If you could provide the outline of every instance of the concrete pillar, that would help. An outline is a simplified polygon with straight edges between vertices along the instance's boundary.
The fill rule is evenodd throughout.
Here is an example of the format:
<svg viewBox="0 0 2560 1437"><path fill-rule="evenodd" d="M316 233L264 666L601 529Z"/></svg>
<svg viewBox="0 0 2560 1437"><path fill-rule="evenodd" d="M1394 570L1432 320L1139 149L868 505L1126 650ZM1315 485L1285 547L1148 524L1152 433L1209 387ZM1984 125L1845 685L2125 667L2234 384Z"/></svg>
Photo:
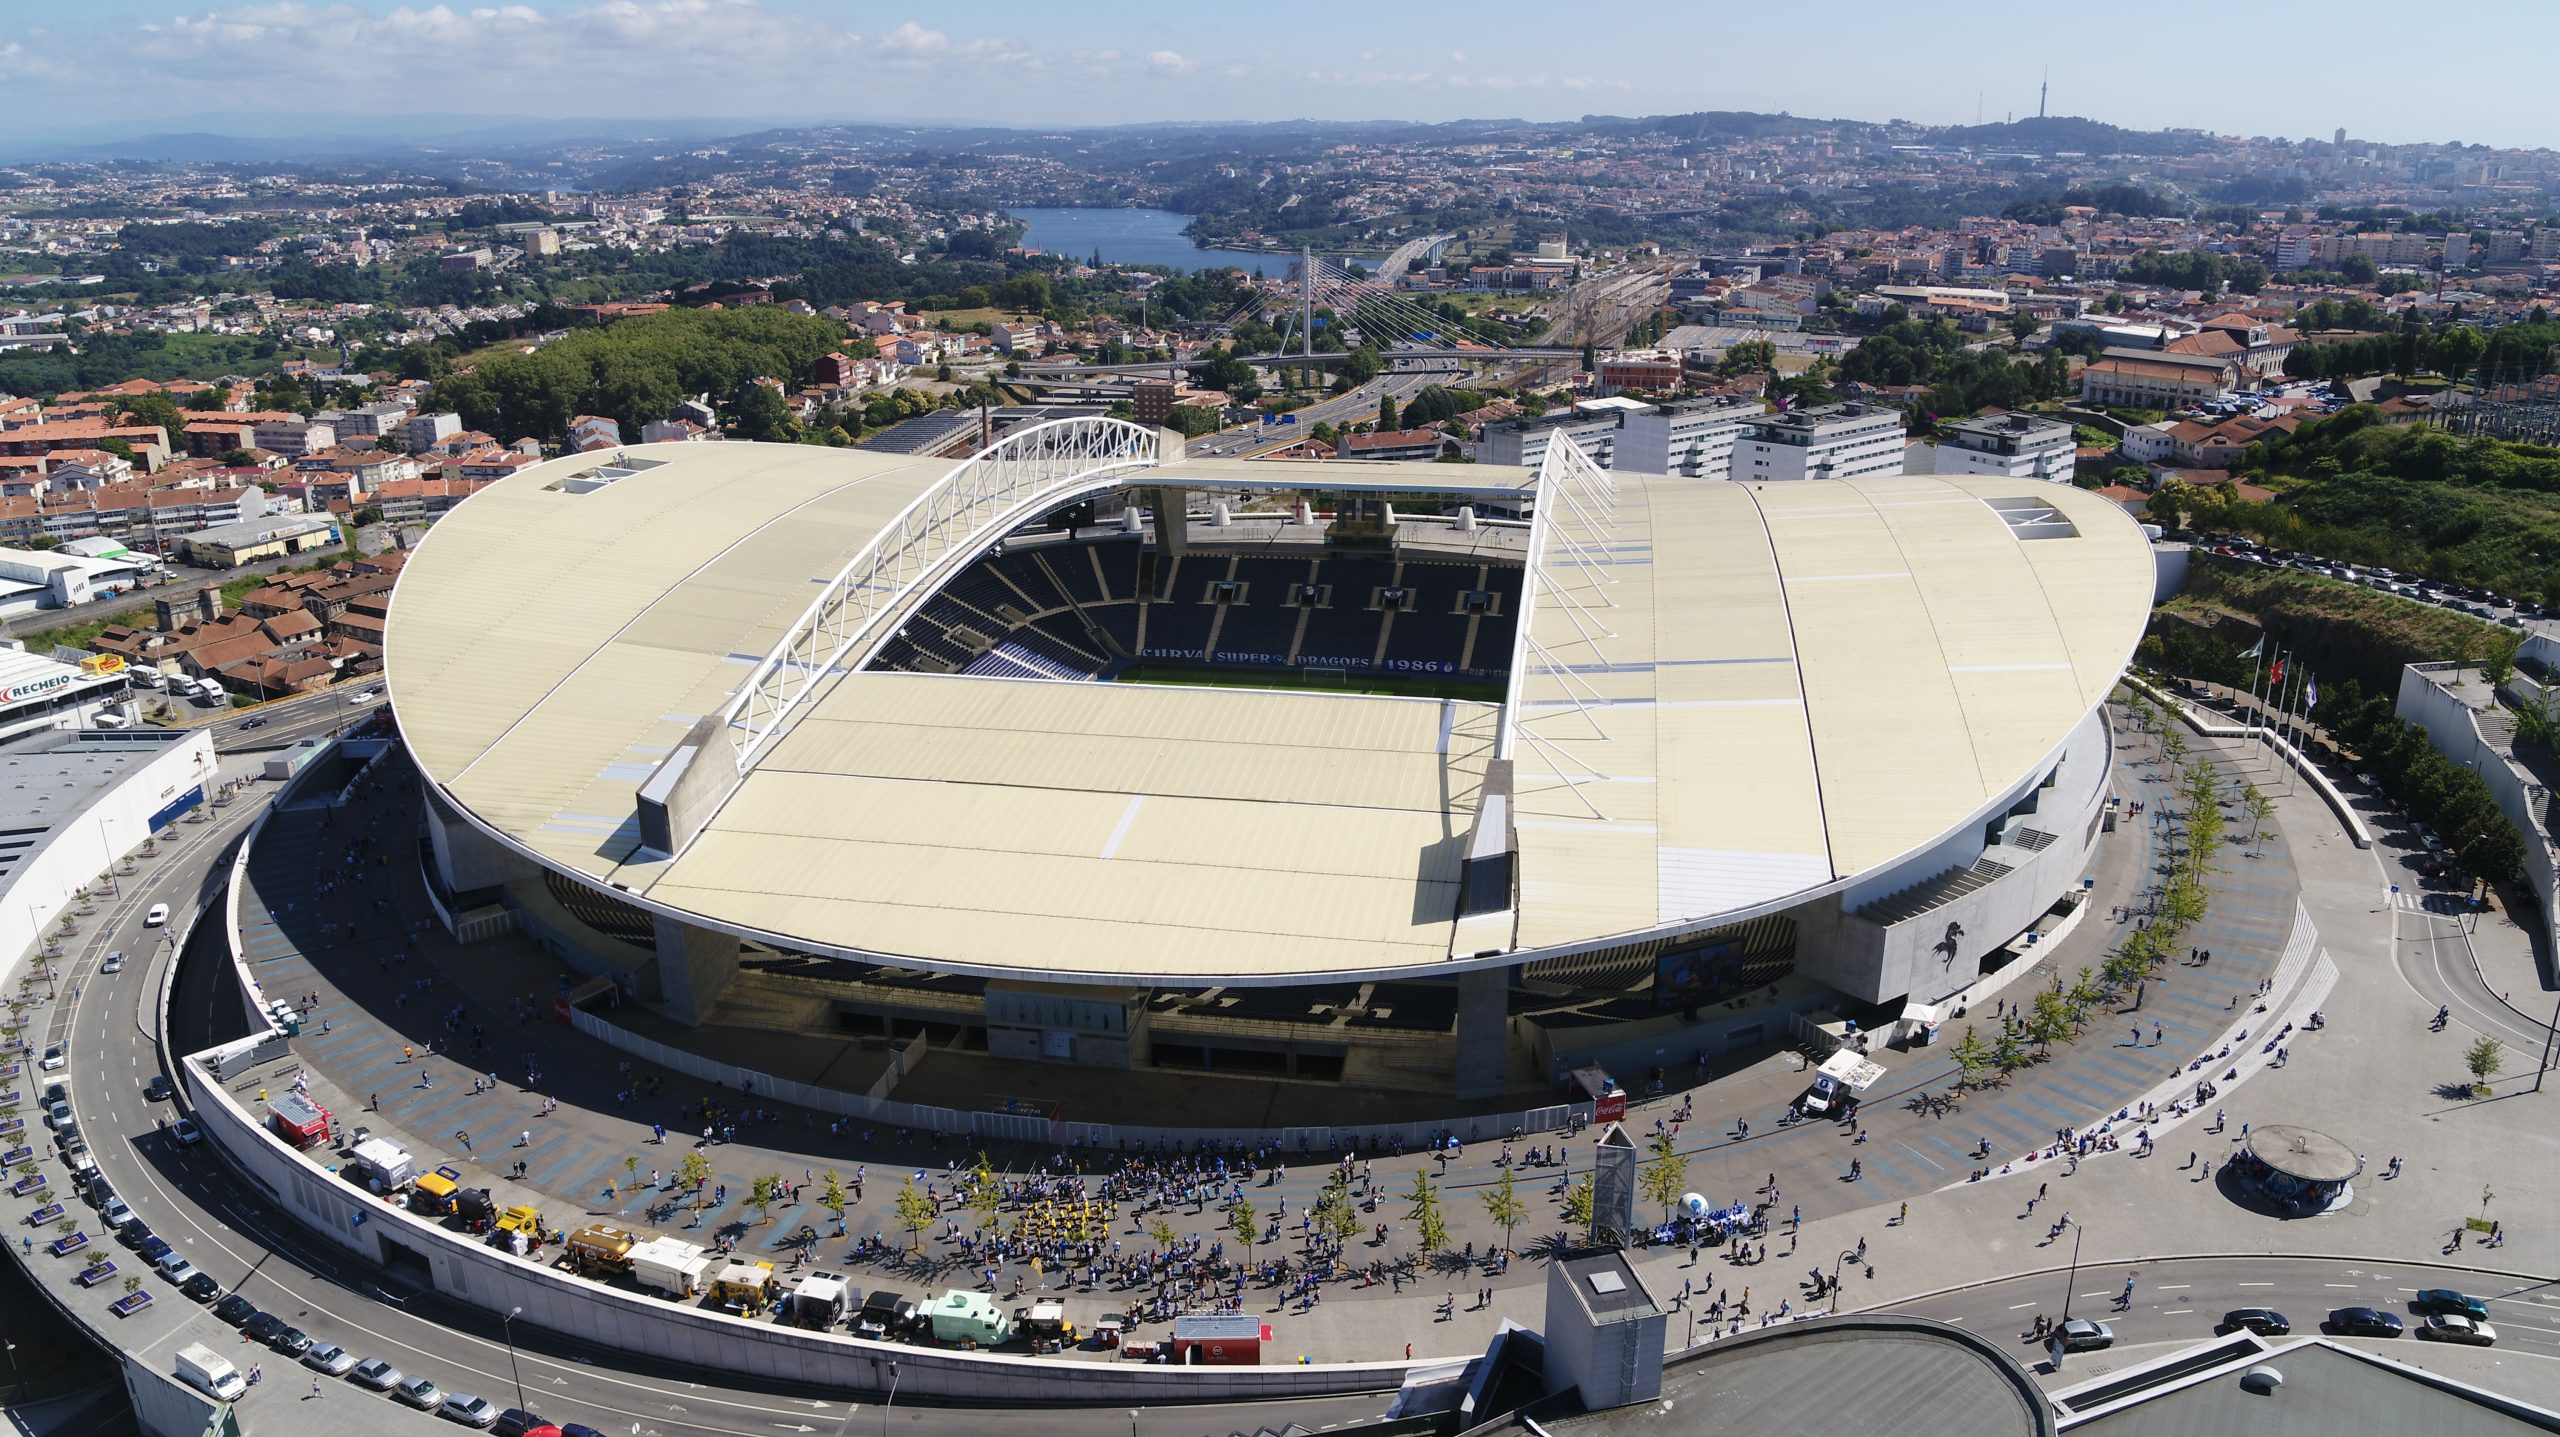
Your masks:
<svg viewBox="0 0 2560 1437"><path fill-rule="evenodd" d="M1457 978L1456 1054L1454 1068L1455 1096L1463 1100L1498 1095L1506 1086L1508 1063L1508 969L1496 967L1464 973Z"/></svg>
<svg viewBox="0 0 2560 1437"><path fill-rule="evenodd" d="M694 1027L705 1021L739 968L740 943L734 936L660 916L655 918L658 987L666 1017Z"/></svg>

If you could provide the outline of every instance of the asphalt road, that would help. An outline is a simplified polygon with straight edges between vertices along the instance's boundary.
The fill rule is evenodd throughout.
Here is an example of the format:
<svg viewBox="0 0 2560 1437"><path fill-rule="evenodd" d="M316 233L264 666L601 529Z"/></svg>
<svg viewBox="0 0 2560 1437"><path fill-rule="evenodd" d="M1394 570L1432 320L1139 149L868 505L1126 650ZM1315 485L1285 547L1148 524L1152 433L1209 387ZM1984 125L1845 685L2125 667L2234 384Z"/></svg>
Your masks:
<svg viewBox="0 0 2560 1437"><path fill-rule="evenodd" d="M151 1014L170 945L139 921L149 903L184 903L222 879L216 866L261 805L245 797L208 824L182 826L182 844L125 881L108 919L92 925L61 980L80 989L50 1014L47 1041L69 1040L74 1109L104 1175L147 1225L217 1280L320 1340L512 1406L519 1368L527 1404L555 1420L580 1420L616 1432L770 1437L773 1432L895 1431L969 1436L989 1430L986 1410L903 1402L892 1410L867 1394L849 1404L838 1391L745 1386L720 1373L687 1372L517 1328L512 1355L496 1320L400 1282L321 1240L258 1198L207 1145L181 1147L158 1126L174 1109L144 1099L144 1085L160 1070ZM450 1430L435 1419L337 1381L322 1381L323 1398L306 1408L307 1373L280 1356L248 1401L251 1417L337 1431L357 1412L377 1431L426 1433ZM1141 1410L1134 1416L1140 1437L1201 1437L1300 1423L1313 1430L1380 1412L1389 1398L1375 1394L1308 1401ZM191 1052L244 1032L217 913L199 929L171 998L172 1042ZM1133 1422L1128 1408L1046 1411L1038 1420L1046 1432L1114 1437ZM125 972L104 978L94 968L112 948L129 954Z"/></svg>
<svg viewBox="0 0 2560 1437"><path fill-rule="evenodd" d="M2092 1267L2014 1277L1915 1302L1893 1304L1885 1310L1963 1325L2005 1346L2032 1367L2042 1350L2027 1334L2037 1314L2060 1319L2066 1290L2070 1291L2070 1316L2102 1321L2114 1330L2117 1346L2208 1340L2225 1311L2240 1307L2271 1307L2289 1317L2296 1335L2312 1334L2331 1309L2364 1305L2398 1313L2412 1329L2418 1324L2407 1304L2420 1288L2450 1287L2487 1300L2499 1351L2560 1359L2560 1285L2526 1285L2434 1265L2251 1256L2147 1263L2133 1270L2136 1294L2129 1310L2115 1310L2127 1271ZM2421 1343L2412 1335L2394 1339L2349 1339L2357 1345L2405 1357ZM1848 1303L1856 1306L1858 1280L1852 1272L1844 1283ZM2042 1250L2057 1261L2070 1255L2066 1244ZM2068 1379L2089 1376L2084 1367Z"/></svg>

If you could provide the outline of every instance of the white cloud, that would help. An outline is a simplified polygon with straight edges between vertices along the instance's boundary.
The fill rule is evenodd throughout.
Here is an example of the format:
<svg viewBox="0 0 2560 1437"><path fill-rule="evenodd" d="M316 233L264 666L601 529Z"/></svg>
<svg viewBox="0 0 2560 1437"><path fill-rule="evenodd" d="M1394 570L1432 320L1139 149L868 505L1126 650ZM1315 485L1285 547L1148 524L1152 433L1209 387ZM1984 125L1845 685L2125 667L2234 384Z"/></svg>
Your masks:
<svg viewBox="0 0 2560 1437"><path fill-rule="evenodd" d="M1149 68L1159 74L1175 75L1191 73L1196 67L1195 63L1179 53L1171 50L1157 50L1146 55L1146 62Z"/></svg>
<svg viewBox="0 0 2560 1437"><path fill-rule="evenodd" d="M1449 54L1449 58L1452 63L1463 64L1467 62L1467 56L1464 51L1452 50Z"/></svg>

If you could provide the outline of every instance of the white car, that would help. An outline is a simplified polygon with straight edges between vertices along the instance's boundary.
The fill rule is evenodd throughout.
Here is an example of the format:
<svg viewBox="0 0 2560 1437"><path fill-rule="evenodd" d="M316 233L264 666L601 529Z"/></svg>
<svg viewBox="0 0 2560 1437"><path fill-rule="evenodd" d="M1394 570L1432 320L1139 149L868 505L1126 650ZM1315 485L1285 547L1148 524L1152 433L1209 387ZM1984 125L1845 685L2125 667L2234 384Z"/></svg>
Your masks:
<svg viewBox="0 0 2560 1437"><path fill-rule="evenodd" d="M146 928L163 926L169 921L170 911L166 904L155 904L147 912L144 920Z"/></svg>
<svg viewBox="0 0 2560 1437"><path fill-rule="evenodd" d="M120 1230L130 1223L136 1220L135 1215L121 1197L110 1197L100 1210L101 1220L111 1230Z"/></svg>
<svg viewBox="0 0 2560 1437"><path fill-rule="evenodd" d="M103 974L114 974L122 971L125 965L125 953L120 950L110 951L100 968Z"/></svg>
<svg viewBox="0 0 2560 1437"><path fill-rule="evenodd" d="M379 690L368 690L351 696L347 701L350 706L359 706L375 702L381 697Z"/></svg>
<svg viewBox="0 0 2560 1437"><path fill-rule="evenodd" d="M332 1377L344 1376L359 1361L353 1354L334 1344L316 1344L301 1356L302 1364Z"/></svg>
<svg viewBox="0 0 2560 1437"><path fill-rule="evenodd" d="M441 1403L443 1394L431 1378L413 1377L394 1384L390 1394L399 1400L423 1411L434 1411Z"/></svg>
<svg viewBox="0 0 2560 1437"><path fill-rule="evenodd" d="M500 1410L487 1399L473 1395L454 1393L445 1396L438 1411L439 1416L469 1427L486 1428L494 1425Z"/></svg>
<svg viewBox="0 0 2560 1437"><path fill-rule="evenodd" d="M155 1262L155 1266L163 1278L174 1286L182 1286L198 1274L199 1270L184 1256L173 1251L163 1255Z"/></svg>
<svg viewBox="0 0 2560 1437"><path fill-rule="evenodd" d="M45 1049L40 1065L43 1070L50 1071L63 1069L66 1065L67 1059L63 1045L53 1044Z"/></svg>
<svg viewBox="0 0 2560 1437"><path fill-rule="evenodd" d="M2422 1340L2482 1346L2493 1346L2497 1339L2496 1331L2490 1324L2457 1314L2438 1314L2427 1316L2416 1331L2416 1336Z"/></svg>

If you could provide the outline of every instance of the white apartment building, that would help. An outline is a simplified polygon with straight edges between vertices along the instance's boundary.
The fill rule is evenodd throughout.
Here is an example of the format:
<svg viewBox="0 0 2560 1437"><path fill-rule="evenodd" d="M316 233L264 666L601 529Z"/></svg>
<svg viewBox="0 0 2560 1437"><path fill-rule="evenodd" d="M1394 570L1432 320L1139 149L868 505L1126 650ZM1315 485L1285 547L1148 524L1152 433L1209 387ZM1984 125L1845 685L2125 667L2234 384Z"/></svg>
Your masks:
<svg viewBox="0 0 2560 1437"><path fill-rule="evenodd" d="M1725 478L1730 474L1732 456L1745 424L1766 414L1760 404L1710 399L1625 411L1614 450L1614 468L1643 473L1674 474L1688 477Z"/></svg>
<svg viewBox="0 0 2560 1437"><path fill-rule="evenodd" d="M1943 424L1935 463L1939 474L1979 474L2070 483L2076 470L2076 438L2071 424L2027 414L2010 413Z"/></svg>
<svg viewBox="0 0 2560 1437"><path fill-rule="evenodd" d="M2443 253L2443 267L2449 270L2460 269L2468 266L2470 259L2471 237L2468 232L2449 232L2445 239Z"/></svg>
<svg viewBox="0 0 2560 1437"><path fill-rule="evenodd" d="M1854 478L1902 472L1904 440L1901 416L1896 410L1867 404L1844 403L1758 417L1746 423L1733 451L1730 478L1747 481Z"/></svg>
<svg viewBox="0 0 2560 1437"><path fill-rule="evenodd" d="M255 447L288 457L297 458L336 446L337 436L334 426L296 418L289 420L271 420L258 423L252 432Z"/></svg>
<svg viewBox="0 0 2560 1437"><path fill-rule="evenodd" d="M407 420L402 432L406 447L412 453L425 453L452 435L461 432L462 424L458 414L447 412L417 414Z"/></svg>
<svg viewBox="0 0 2560 1437"><path fill-rule="evenodd" d="M1615 446L1619 437L1619 413L1614 409L1591 413L1579 410L1487 425L1478 441L1476 453L1479 463L1535 468L1543 463L1556 436L1565 435L1578 443L1588 457L1604 469L1613 467Z"/></svg>

